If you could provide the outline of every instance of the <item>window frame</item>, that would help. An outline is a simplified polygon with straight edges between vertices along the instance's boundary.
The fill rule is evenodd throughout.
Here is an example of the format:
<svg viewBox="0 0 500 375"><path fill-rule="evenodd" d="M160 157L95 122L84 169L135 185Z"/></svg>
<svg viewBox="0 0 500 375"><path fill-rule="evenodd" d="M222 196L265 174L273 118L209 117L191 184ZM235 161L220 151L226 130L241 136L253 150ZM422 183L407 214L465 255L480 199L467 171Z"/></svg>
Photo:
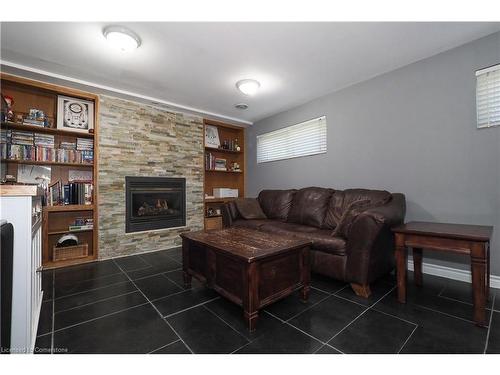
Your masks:
<svg viewBox="0 0 500 375"><path fill-rule="evenodd" d="M500 63L475 71L476 81L475 103L476 105L476 125L477 129L482 129L496 127L500 126L500 119L497 123L491 124L490 118L488 116L488 121L486 124L480 125L479 116L480 115L478 98L479 82L479 77L489 73L496 72L500 75ZM500 95L500 86L498 92L494 94ZM500 99L499 102L500 105ZM499 111L500 114L500 108Z"/></svg>

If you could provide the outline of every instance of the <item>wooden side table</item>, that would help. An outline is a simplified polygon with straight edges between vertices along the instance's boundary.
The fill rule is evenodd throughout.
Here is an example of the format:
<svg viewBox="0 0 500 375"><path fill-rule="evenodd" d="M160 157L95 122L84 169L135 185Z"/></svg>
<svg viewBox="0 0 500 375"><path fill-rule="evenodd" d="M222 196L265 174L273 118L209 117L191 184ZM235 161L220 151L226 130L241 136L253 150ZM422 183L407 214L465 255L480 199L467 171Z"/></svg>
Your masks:
<svg viewBox="0 0 500 375"><path fill-rule="evenodd" d="M407 247L413 248L414 277L416 286L422 286L422 249L426 249L451 252L470 256L472 277L474 314L473 319L478 326L486 326L486 300L489 296L490 276L490 255L489 244L493 230L493 226L485 226L439 223L425 222L410 222L391 229L395 234L395 248L398 295L398 301L406 304L407 254Z"/></svg>

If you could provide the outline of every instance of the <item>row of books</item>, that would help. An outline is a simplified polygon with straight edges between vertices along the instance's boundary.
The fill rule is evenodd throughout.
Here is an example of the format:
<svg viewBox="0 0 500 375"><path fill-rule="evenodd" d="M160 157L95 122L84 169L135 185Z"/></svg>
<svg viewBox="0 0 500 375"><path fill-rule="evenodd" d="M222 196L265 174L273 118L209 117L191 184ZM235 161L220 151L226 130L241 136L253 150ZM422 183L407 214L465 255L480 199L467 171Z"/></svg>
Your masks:
<svg viewBox="0 0 500 375"><path fill-rule="evenodd" d="M205 158L205 170L216 170L225 171L227 170L226 159L217 158L211 153L206 153Z"/></svg>
<svg viewBox="0 0 500 375"><path fill-rule="evenodd" d="M13 144L20 145L31 145L31 147L34 143L34 133L22 131L10 130L12 131L8 131L6 136L8 141Z"/></svg>
<svg viewBox="0 0 500 375"><path fill-rule="evenodd" d="M94 155L93 150L86 150L82 151L62 149L58 149L40 146L33 146L13 144L8 144L2 143L0 147L0 154L3 159L33 161L46 161L64 163L89 164L93 163Z"/></svg>
<svg viewBox="0 0 500 375"><path fill-rule="evenodd" d="M72 225L69 225L69 231L77 231L93 229L93 218L77 218Z"/></svg>
<svg viewBox="0 0 500 375"><path fill-rule="evenodd" d="M42 146L50 148L54 148L55 143L54 140L54 136L52 135L43 134L35 133L34 138L34 145L37 146Z"/></svg>
<svg viewBox="0 0 500 375"><path fill-rule="evenodd" d="M71 182L63 185L61 181L57 181L49 186L47 198L47 206L66 205L92 205L93 188L93 184L89 182Z"/></svg>
<svg viewBox="0 0 500 375"><path fill-rule="evenodd" d="M55 140L54 135L15 130L11 130L1 129L1 137L2 143L9 143L11 144L35 146L39 145L47 147L55 148ZM81 151L94 149L93 139L81 138L76 138L76 142L61 141L58 148Z"/></svg>
<svg viewBox="0 0 500 375"><path fill-rule="evenodd" d="M85 138L77 138L76 147L77 150L82 151L86 150L86 151L95 149L94 148L93 139Z"/></svg>

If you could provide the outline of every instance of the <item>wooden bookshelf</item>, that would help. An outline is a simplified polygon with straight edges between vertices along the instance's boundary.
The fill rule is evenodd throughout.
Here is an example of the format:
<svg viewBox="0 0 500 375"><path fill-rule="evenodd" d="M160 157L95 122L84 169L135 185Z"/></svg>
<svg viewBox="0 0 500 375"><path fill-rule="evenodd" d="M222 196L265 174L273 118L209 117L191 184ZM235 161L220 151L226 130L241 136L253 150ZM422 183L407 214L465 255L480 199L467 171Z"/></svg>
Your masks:
<svg viewBox="0 0 500 375"><path fill-rule="evenodd" d="M50 127L44 127L12 122L1 122L1 128L36 133L54 135L55 149L60 142L75 142L77 138L92 139L94 144L94 163L74 163L9 159L1 159L2 175L6 173L17 177L18 168L22 165L42 165L51 167L51 184L59 180L64 184L68 183L69 170L92 171L93 183L92 205L72 205L44 206L42 212L42 263L44 268L54 268L90 262L96 260L98 256L98 174L97 166L98 154L98 115L99 106L98 95L60 86L0 73L1 87L2 94L10 96L14 99L13 110L15 115L20 114L25 116L31 107L44 111L50 122ZM57 101L58 95L64 95L94 102L94 131L87 133L57 129ZM58 261L53 260L53 248L59 237L68 233L75 234L79 239L80 244L88 244L88 256L81 258ZM69 231L69 225L73 225L75 218L93 218L93 229L86 229L78 231Z"/></svg>
<svg viewBox="0 0 500 375"><path fill-rule="evenodd" d="M28 160L12 159L1 159L1 161L6 163L23 164L38 165L42 165L53 166L51 165L60 166L64 166L85 167L89 167L91 168L95 165L92 163L65 163L61 162L43 161Z"/></svg>
<svg viewBox="0 0 500 375"><path fill-rule="evenodd" d="M246 165L245 142L245 129L234 125L212 120L204 119L204 125L211 125L217 127L221 144L226 140L233 140L237 139L240 147L240 151L218 148L213 148L205 146L205 156L209 153L213 154L216 158L226 159L228 168L233 161L240 165L241 171L206 169L205 165L204 178L204 193L212 197L214 188L227 188L238 189L240 198L245 196L245 173ZM205 225L205 229L218 229L222 228L222 217L219 215L208 217L206 212L210 208L219 209L223 203L233 200L235 198L214 198L212 199L204 199Z"/></svg>

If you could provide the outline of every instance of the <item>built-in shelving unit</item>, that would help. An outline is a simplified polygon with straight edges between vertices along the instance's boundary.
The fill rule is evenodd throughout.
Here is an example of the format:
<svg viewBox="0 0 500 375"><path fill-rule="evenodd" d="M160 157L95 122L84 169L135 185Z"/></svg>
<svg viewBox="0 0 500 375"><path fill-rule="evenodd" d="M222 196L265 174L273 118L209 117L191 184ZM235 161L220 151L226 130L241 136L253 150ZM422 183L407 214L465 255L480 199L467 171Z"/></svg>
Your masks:
<svg viewBox="0 0 500 375"><path fill-rule="evenodd" d="M42 212L42 263L45 268L53 268L89 262L98 258L98 201L97 184L98 174L97 170L98 150L98 112L99 104L97 95L56 85L5 74L0 74L2 95L8 95L14 99L13 110L15 114L26 115L32 107L43 111L49 120L50 126L46 127L13 122L1 122L2 130L20 131L38 134L54 135L54 148L62 142L76 142L77 138L93 139L93 162L84 163L12 159L5 157L1 158L2 172L17 177L19 165L38 165L51 167L51 184L61 180L61 185L69 184L69 170L92 171L92 191L91 204L70 204L64 205L62 201L50 206L44 206ZM67 96L94 102L94 127L93 132L84 133L76 131L69 131L56 128L57 120L57 104L59 95ZM75 234L78 238L80 244L85 247L85 256L81 254L72 258L66 255L59 258L55 256L55 245L60 237L65 234ZM70 231L69 226L74 224L76 219L93 219L93 228Z"/></svg>
<svg viewBox="0 0 500 375"><path fill-rule="evenodd" d="M211 154L218 158L227 160L228 170L223 170L205 169L204 182L204 191L206 195L213 196L213 188L227 188L238 189L239 197L245 197L245 170L246 166L245 143L245 129L234 125L212 120L204 119L204 126L209 125L217 127L221 144L225 140L233 140L237 139L240 151L229 149L205 147L205 155ZM233 200L235 198L208 198L204 199L205 221L205 229L218 229L222 228L222 215L216 215L208 216L208 212L210 208L215 210L221 207L223 203ZM241 171L236 171L230 170L229 166L235 162L240 165Z"/></svg>

